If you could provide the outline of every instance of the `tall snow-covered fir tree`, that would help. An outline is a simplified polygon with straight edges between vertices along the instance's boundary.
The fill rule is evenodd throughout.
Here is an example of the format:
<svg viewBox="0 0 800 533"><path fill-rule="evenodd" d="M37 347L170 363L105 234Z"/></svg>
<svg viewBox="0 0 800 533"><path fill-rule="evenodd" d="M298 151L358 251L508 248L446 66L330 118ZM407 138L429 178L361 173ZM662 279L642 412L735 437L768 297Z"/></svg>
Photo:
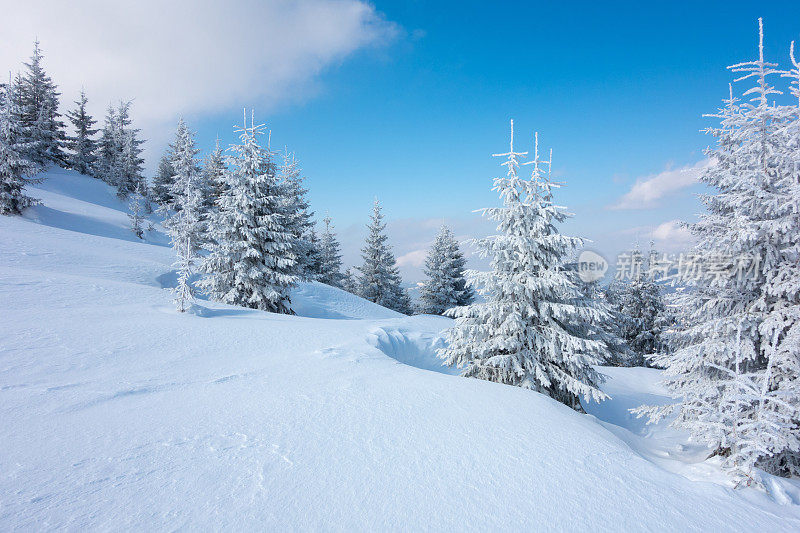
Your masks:
<svg viewBox="0 0 800 533"><path fill-rule="evenodd" d="M499 193L504 206L482 210L485 216L497 222L499 234L475 241L480 254L490 259L491 270L487 272L467 271L468 282L483 296L483 301L455 308L449 314L457 319L454 326L446 332L447 347L438 350L447 365L465 367L464 375L532 389L545 394L577 410L581 410L580 399L599 401L607 397L598 387L603 378L593 367L606 359L607 349L601 340L585 337L585 323L607 320L607 315L584 298L579 291L576 271L565 268L566 261L582 243L582 239L560 235L555 225L568 216L564 209L553 203L551 190L555 186L544 173L543 166L550 164L539 159L537 140L531 179L519 177L519 159L527 154L514 152L512 120L510 150L495 157L506 157L507 176L494 179L494 190Z"/></svg>
<svg viewBox="0 0 800 533"><path fill-rule="evenodd" d="M13 94L14 84L8 83L0 96L0 214L5 215L19 214L27 207L36 201L24 194L26 184L31 183L33 176L41 169L36 164L27 158L29 143L21 134L21 126L18 119L19 115L16 108L17 100Z"/></svg>
<svg viewBox="0 0 800 533"><path fill-rule="evenodd" d="M131 101L120 103L116 113L117 125L117 148L119 152L119 172L117 186L119 195L123 198L140 187L146 192L147 186L143 173L143 167L144 161L141 156L143 150L140 146L145 142L139 138L140 129L131 127L133 121L130 117Z"/></svg>
<svg viewBox="0 0 800 533"><path fill-rule="evenodd" d="M55 84L43 68L43 55L37 39L34 45L34 50L29 63L25 63L26 72L18 78L17 87L19 102L19 119L23 145L28 146L25 156L43 169L52 164L65 165L65 157L62 148L66 140L64 123L60 120L58 92Z"/></svg>
<svg viewBox="0 0 800 533"><path fill-rule="evenodd" d="M237 130L240 134L240 144L231 147L232 155L226 160L229 167L225 174L225 187L210 225L209 253L202 263L202 269L207 275L199 284L213 298L227 303L281 313L292 313L289 289L299 281L296 271L297 259L294 253L294 235L287 226L285 218L285 201L282 195L282 188L275 175L269 151L258 145L257 136L264 133L264 126L247 126L245 121L245 125Z"/></svg>
<svg viewBox="0 0 800 533"><path fill-rule="evenodd" d="M344 277L341 270L342 266L342 259L340 249L340 245L332 228L332 218L327 214L323 221L325 228L319 243L320 255L321 261L318 281L337 287L342 287L342 283Z"/></svg>
<svg viewBox="0 0 800 533"><path fill-rule="evenodd" d="M196 147L193 134L181 118L177 128L175 141L172 145L172 158L171 165L175 172L171 180L171 210L165 224L177 257L175 265L178 270L178 283L174 291L176 304L179 311L184 312L193 298L194 294L190 279L195 270L198 252L203 241L204 233L202 225L202 208L201 171L196 158L199 151Z"/></svg>
<svg viewBox="0 0 800 533"><path fill-rule="evenodd" d="M358 268L360 275L358 281L359 295L368 300L401 313L410 314L411 303L408 294L402 287L402 281L396 263L395 258L387 242L388 238L385 233L386 225L383 221L383 216L379 202L376 197L374 204L365 245L362 249L363 264Z"/></svg>
<svg viewBox="0 0 800 533"><path fill-rule="evenodd" d="M172 163L173 157L173 147L170 145L160 159L155 175L152 180L151 193L153 201L163 208L167 208L174 203L174 199L172 195L173 189L173 178L176 173Z"/></svg>
<svg viewBox="0 0 800 533"><path fill-rule="evenodd" d="M447 226L443 225L432 246L425 261L424 271L426 278L420 289L420 303L419 310L423 313L440 315L450 308L468 305L474 300L474 290L467 285L464 275L466 261L454 236Z"/></svg>
<svg viewBox="0 0 800 533"><path fill-rule="evenodd" d="M117 179L115 175L118 169L118 164L116 136L116 108L112 105L108 106L96 153L96 159L92 171L94 176L110 184L116 183Z"/></svg>
<svg viewBox="0 0 800 533"><path fill-rule="evenodd" d="M800 235L800 157L790 131L797 126L798 107L776 105L774 98L779 92L770 82L779 72L776 64L765 61L763 51L763 27L760 19L758 59L728 67L742 76L734 81L755 80L740 101L731 94L722 110L714 116L721 126L707 129L716 139L716 146L707 153L716 164L706 169L699 180L716 191L702 198L708 212L690 228L697 239L696 256L709 265L728 262L730 275L703 276L693 281L678 305L680 326L671 340L677 351L655 357L654 362L666 367L667 385L680 401L673 407L641 408L655 419L675 410L674 424L689 430L693 439L706 444L725 459L723 464L744 481L758 480L757 467L778 474L800 474L800 284L798 239Z"/></svg>
<svg viewBox="0 0 800 533"><path fill-rule="evenodd" d="M79 98L75 103L77 107L67 113L67 117L71 123L75 132L73 136L67 137L66 145L69 150L66 159L68 167L84 175L90 175L96 160L97 141L93 138L99 130L92 127L96 122L88 113L86 108L88 100L83 89Z"/></svg>
<svg viewBox="0 0 800 533"><path fill-rule="evenodd" d="M297 274L304 280L316 279L319 273L319 256L318 243L314 242L316 238L312 220L313 214L310 210L310 206L306 198L307 190L303 185L303 178L299 164L294 154L286 150L282 155L282 161L278 171L278 178L282 188L285 202L285 219L287 227L293 235L293 253L298 258L297 267Z"/></svg>

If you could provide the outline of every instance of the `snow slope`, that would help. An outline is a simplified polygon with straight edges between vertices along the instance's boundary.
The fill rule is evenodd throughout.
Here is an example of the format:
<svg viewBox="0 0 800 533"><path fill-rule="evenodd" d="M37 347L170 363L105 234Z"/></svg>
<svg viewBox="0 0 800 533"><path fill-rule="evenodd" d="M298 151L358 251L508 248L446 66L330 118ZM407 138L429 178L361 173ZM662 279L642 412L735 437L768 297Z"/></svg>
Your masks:
<svg viewBox="0 0 800 533"><path fill-rule="evenodd" d="M781 480L773 497L751 488L734 490L718 480L694 480L659 452L679 445L680 435L639 425L624 411L642 398L663 399L655 371L612 369L607 389L616 399L583 415L530 391L450 375L433 357L439 333L450 321L439 317L404 317L322 284L303 284L292 296L298 316L280 316L200 300L191 315L174 312L169 293L173 257L162 234L148 235L149 243L137 242L128 231L124 208L104 184L64 171L51 171L49 179L31 192L45 202L22 217L0 217L0 508L0 529L137 530L562 530L579 531L726 530L787 531L800 529L800 498L793 483ZM662 437L656 446L639 442Z"/></svg>

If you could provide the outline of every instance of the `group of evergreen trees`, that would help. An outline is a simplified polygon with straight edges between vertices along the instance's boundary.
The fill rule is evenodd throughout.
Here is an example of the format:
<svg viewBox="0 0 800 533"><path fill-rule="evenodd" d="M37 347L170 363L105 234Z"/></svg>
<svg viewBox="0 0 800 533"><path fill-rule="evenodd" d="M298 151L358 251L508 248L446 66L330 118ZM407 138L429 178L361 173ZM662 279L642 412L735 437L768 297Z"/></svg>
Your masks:
<svg viewBox="0 0 800 533"><path fill-rule="evenodd" d="M160 161L150 187L144 176L140 130L132 126L130 101L110 106L101 129L87 110L88 100L83 90L73 109L66 114L75 134L68 136L59 111L59 92L43 67L43 56L38 41L24 72L0 86L0 214L18 214L34 202L23 191L38 173L55 164L101 179L115 187L120 198L128 199L132 233L143 239L147 233L146 215L155 203L165 217L164 225L176 250L179 275L177 300L179 309L184 310L194 291L191 279L197 270L207 274L199 284L210 296L221 301L279 312L291 312L288 289L299 280L321 280L403 313L411 313L411 301L402 283L393 254L388 244L379 204L376 200L358 277L350 269L343 274L340 247L327 216L323 236L318 238L297 160L286 150L278 166L275 153L259 145L257 138L264 129L253 124L240 128L240 141L226 156L219 142L201 165L192 132L181 120L175 139ZM438 273L431 262L431 282L449 290L445 276L460 277L464 262L447 265L447 272ZM449 306L466 302L449 294L440 296L441 304L425 307L426 312L442 313ZM435 297L433 284L426 297ZM434 253L451 252L435 247Z"/></svg>
<svg viewBox="0 0 800 533"><path fill-rule="evenodd" d="M317 235L300 167L294 155L286 150L280 156L280 164L276 163L276 153L257 140L265 132L262 126L252 122L237 129L240 142L224 153L218 144L201 165L196 158L198 152L191 133L183 122L179 123L176 138L160 161L150 194L166 216L165 225L177 254L178 284L175 293L179 310L185 310L194 293L195 284L212 298L227 303L281 313L291 313L290 289L300 281L317 280L346 290L401 313L412 313L412 306L408 293L403 287L394 256L388 244L380 206L376 199L357 277L349 270L342 272L341 247L334 233L330 217L326 215L321 239ZM440 253L458 254L456 263L447 265L447 271L440 278L451 276L462 281L451 281L463 294L460 300L450 302L449 295L442 300L448 303L463 303L469 290L465 289L462 275L463 261L453 241ZM137 219L132 214L133 231L141 235ZM193 284L194 274L202 274L203 278ZM441 314L445 307L434 310Z"/></svg>
<svg viewBox="0 0 800 533"><path fill-rule="evenodd" d="M7 84L0 85L0 214L18 214L34 201L24 193L25 185L32 182L35 175L52 164L65 165L66 160L63 148L66 141L64 125L58 112L58 89L44 70L42 63L43 56L37 40L30 62L25 63L25 71L10 79Z"/></svg>
<svg viewBox="0 0 800 533"><path fill-rule="evenodd" d="M110 107L99 142L95 137L99 130L94 128L96 122L87 111L87 98L83 90L74 110L66 114L74 130L74 136L68 136L59 111L59 93L56 85L44 69L42 51L37 40L30 61L24 64L25 70L0 86L0 151L3 155L0 167L0 212L4 214L18 214L33 201L24 194L24 187L38 173L53 165L57 165L99 178L117 187L120 196L124 198L138 191L146 203L148 187L142 174L143 162L141 155L143 141L139 139L139 129L133 128L130 116L130 102L122 102L116 107Z"/></svg>
<svg viewBox="0 0 800 533"><path fill-rule="evenodd" d="M204 275L196 284L212 299L231 304L280 313L292 313L289 291L298 281L316 279L319 275L311 233L311 216L299 165L292 154L285 153L280 167L275 162L276 154L259 143L259 136L266 132L263 125L247 124L246 115L244 125L238 128L239 143L230 147L226 156L218 143L202 165L197 158L199 153L193 134L181 119L174 140L159 164L159 173L154 182L153 195L165 216L165 224L177 256L178 283L175 290L178 309L183 312L194 295L194 274Z"/></svg>
<svg viewBox="0 0 800 533"><path fill-rule="evenodd" d="M124 101L115 106L109 106L99 140L94 151L91 151L91 138L87 136L82 140L85 151L81 153L81 160L95 158L91 170L91 174L117 188L118 197L125 198L137 191L149 197L147 183L143 173L142 145L144 141L139 138L140 130L133 127L130 115L131 101ZM75 128L78 133L86 128L83 124L94 121L84 112L82 122L75 123ZM78 111L85 105L83 96L78 102Z"/></svg>
<svg viewBox="0 0 800 533"><path fill-rule="evenodd" d="M651 366L655 355L667 351L667 332L673 324L673 314L667 304L663 289L650 267L657 255L652 249L646 261L637 249L631 255L634 262L642 265L642 270L635 272L631 280L615 280L596 295L600 302L606 305L612 318L603 328L606 342L610 350L609 364L621 366Z"/></svg>

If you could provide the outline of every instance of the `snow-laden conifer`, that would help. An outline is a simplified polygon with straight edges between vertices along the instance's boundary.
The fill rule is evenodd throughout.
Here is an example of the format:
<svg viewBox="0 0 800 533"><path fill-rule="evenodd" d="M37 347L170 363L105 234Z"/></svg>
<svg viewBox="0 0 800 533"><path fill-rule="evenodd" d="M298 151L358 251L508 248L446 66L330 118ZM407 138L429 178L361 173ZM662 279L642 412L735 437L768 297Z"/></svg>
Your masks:
<svg viewBox="0 0 800 533"><path fill-rule="evenodd" d="M312 214L306 196L308 191L304 186L301 168L294 154L284 149L281 163L278 169L278 178L282 188L285 206L285 220L286 226L293 236L293 254L298 258L297 265L297 274L301 279L308 280L316 279L319 274L319 252L316 233L313 227Z"/></svg>
<svg viewBox="0 0 800 533"><path fill-rule="evenodd" d="M322 272L322 258L321 241L313 224L306 234L304 239L305 243L305 255L303 260L304 266L302 270L305 274L305 279L310 280L318 280Z"/></svg>
<svg viewBox="0 0 800 533"><path fill-rule="evenodd" d="M144 161L141 156L143 150L141 145L145 142L139 138L140 129L132 127L132 120L130 116L131 101L120 102L117 110L116 117L117 122L116 141L119 159L119 169L117 180L118 195L123 198L140 187L146 192L147 188L146 181L143 175L143 167Z"/></svg>
<svg viewBox="0 0 800 533"><path fill-rule="evenodd" d="M35 200L27 196L24 192L25 185L33 182L33 176L41 169L25 155L29 153L29 142L20 134L21 128L17 106L18 102L13 92L15 85L10 82L4 89L0 102L0 214L5 215L19 214L27 207L33 204Z"/></svg>
<svg viewBox="0 0 800 533"><path fill-rule="evenodd" d="M625 285L620 302L620 312L625 318L620 329L622 339L632 351L632 357L627 361L630 366L646 366L655 354L664 352L666 340L665 338L666 330L669 325L667 321L667 309L660 285L649 272L649 267L653 262L656 253L651 251L648 261L644 261L641 257L642 253L635 249L633 255L633 261L637 261L645 266L645 272L639 272Z"/></svg>
<svg viewBox="0 0 800 533"><path fill-rule="evenodd" d="M341 284L341 288L346 291L352 294L357 295L359 294L359 286L357 277L354 272L352 268L348 267L344 272Z"/></svg>
<svg viewBox="0 0 800 533"><path fill-rule="evenodd" d="M393 252L387 242L388 238L385 232L386 225L383 220L380 203L376 197L373 207L366 242L362 250L363 264L358 268L360 275L358 282L359 295L368 300L388 308L404 313L409 314L411 305L409 296L402 286L402 281L398 270Z"/></svg>
<svg viewBox="0 0 800 533"><path fill-rule="evenodd" d="M452 307L469 305L474 300L474 292L472 288L467 286L464 274L466 262L455 237L447 226L443 225L440 230L426 258L424 270L426 278L420 289L420 303L419 310L423 313L440 315Z"/></svg>
<svg viewBox="0 0 800 533"><path fill-rule="evenodd" d="M598 290L598 297L605 305L609 314L610 318L600 324L604 333L604 340L609 350L608 364L615 366L636 366L641 362L639 358L624 339L625 333L631 329L633 319L626 314L623 310L624 301L627 293L627 284L615 279L604 288Z"/></svg>
<svg viewBox="0 0 800 533"><path fill-rule="evenodd" d="M191 277L194 273L197 257L203 237L203 230L201 217L202 203L202 192L200 188L200 169L195 156L200 152L196 147L193 135L183 120L180 118L172 148L172 158L171 165L175 172L171 180L172 188L170 192L172 198L170 214L165 223L168 232L177 257L175 265L178 271L178 283L174 290L176 304L179 311L184 312L194 296Z"/></svg>
<svg viewBox="0 0 800 533"><path fill-rule="evenodd" d="M340 246L332 227L332 218L327 214L323 221L325 228L319 243L320 255L320 273L318 277L318 281L337 287L342 287L344 277L341 270L342 264Z"/></svg>
<svg viewBox="0 0 800 533"><path fill-rule="evenodd" d="M207 275L201 282L201 286L215 299L228 303L280 313L291 313L289 289L299 281L296 272L297 262L293 245L294 234L286 227L284 200L281 187L276 178L269 152L257 144L257 136L264 133L264 125L246 127L246 120L245 125L237 130L240 134L240 144L231 147L232 155L227 159L228 169L225 173L225 187L210 225L211 242L208 246L209 254L203 261L202 268Z"/></svg>
<svg viewBox="0 0 800 533"><path fill-rule="evenodd" d="M707 265L728 264L733 275L703 276L693 281L676 306L682 312L672 342L677 351L654 358L655 362L666 367L667 385L681 402L671 407L641 409L656 419L675 410L674 424L689 430L693 439L706 444L724 458L724 464L744 480L758 479L756 466L776 473L797 474L800 444L800 278L798 274L800 222L798 205L800 170L797 147L792 148L789 134L794 114L775 104L773 96L780 93L770 82L779 71L776 64L765 61L763 51L763 30L759 19L759 59L728 67L734 72L744 74L735 81L755 80L740 101L731 94L724 108L713 117L720 119L720 126L707 130L718 142L707 154L716 164L706 169L699 179L715 191L702 198L708 212L691 229L697 239L695 255Z"/></svg>
<svg viewBox="0 0 800 533"><path fill-rule="evenodd" d="M167 217L164 224L173 241L173 245L180 258L183 253L189 255L185 262L192 263L194 256L201 246L203 238L203 232L201 212L202 208L201 171L196 158L199 150L196 146L193 134L181 118L177 127L175 140L171 147L171 155L170 168L174 171L174 175L170 178L171 187L170 194L171 200L166 209Z"/></svg>
<svg viewBox="0 0 800 533"><path fill-rule="evenodd" d="M118 170L118 152L116 138L116 126L117 122L116 115L116 108L112 105L108 106L97 149L95 162L93 166L93 175L109 184L115 184L117 180L116 174Z"/></svg>
<svg viewBox="0 0 800 533"><path fill-rule="evenodd" d="M487 272L467 271L468 282L483 296L483 301L455 308L449 313L456 318L455 326L446 332L447 346L438 351L447 364L466 368L463 375L529 388L546 394L577 410L581 410L579 398L600 401L606 396L597 388L603 377L592 367L605 360L607 353L603 341L585 336L585 323L606 320L607 315L584 298L578 289L576 272L564 266L582 239L560 235L555 225L568 216L563 207L553 204L551 189L555 187L542 167L550 165L539 159L537 140L531 179L519 177L519 159L527 154L514 151L512 120L510 151L495 156L506 158L507 177L494 178L494 188L504 203L502 207L483 209L484 215L497 222L499 234L475 241L480 254L490 259L491 270Z"/></svg>
<svg viewBox="0 0 800 533"><path fill-rule="evenodd" d="M57 87L43 67L43 55L37 39L34 45L34 50L29 63L25 63L25 73L19 78L18 87L20 130L23 144L28 147L25 156L43 169L52 164L65 165L65 158L62 147L66 139L64 123L60 119Z"/></svg>
<svg viewBox="0 0 800 533"><path fill-rule="evenodd" d="M173 155L173 147L170 145L160 159L155 175L152 180L151 193L153 201L163 208L167 208L174 203L174 199L172 195L173 189L173 184L172 180L176 173L172 163Z"/></svg>
<svg viewBox="0 0 800 533"><path fill-rule="evenodd" d="M131 102L122 101L117 107L109 106L104 125L98 145L97 156L94 167L95 176L116 187L119 198L125 198L134 191L141 188L145 197L149 197L147 183L142 173L144 161L141 156L143 140L139 139L140 130L132 127L132 120L130 116Z"/></svg>
<svg viewBox="0 0 800 533"><path fill-rule="evenodd" d="M79 98L75 103L77 107L67 113L67 117L71 123L75 133L67 138L66 146L70 149L66 157L67 165L72 169L84 175L90 175L96 160L97 141L93 138L99 130L93 127L96 122L88 113L86 108L88 100L83 89Z"/></svg>
<svg viewBox="0 0 800 533"><path fill-rule="evenodd" d="M205 183L204 200L205 211L209 217L211 213L216 210L219 199L223 194L225 189L225 181L224 177L226 169L224 152L217 138L214 149L205 159L202 170L204 185Z"/></svg>

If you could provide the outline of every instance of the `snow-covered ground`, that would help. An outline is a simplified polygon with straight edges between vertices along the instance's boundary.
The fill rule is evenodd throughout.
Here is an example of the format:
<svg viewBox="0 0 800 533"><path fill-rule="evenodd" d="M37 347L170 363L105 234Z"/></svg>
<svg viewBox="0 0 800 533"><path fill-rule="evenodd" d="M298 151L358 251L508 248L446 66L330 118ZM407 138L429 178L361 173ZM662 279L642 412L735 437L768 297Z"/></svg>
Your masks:
<svg viewBox="0 0 800 533"><path fill-rule="evenodd" d="M663 426L647 426L626 411L640 404L667 401L656 370L604 368L610 378L604 389L614 398L582 415L531 391L456 376L435 359L434 350L449 319L428 316L406 317L321 284L303 284L292 295L299 316L274 315L200 300L190 314L175 313L167 289L174 281L171 250L162 234L150 234L144 244L130 233L124 207L105 184L64 171L54 171L32 193L44 201L24 216L0 219L0 529L139 530L622 530L787 531L800 529L800 487L793 481L771 479L769 494L753 488L732 489L703 450L688 444L684 435Z"/></svg>

